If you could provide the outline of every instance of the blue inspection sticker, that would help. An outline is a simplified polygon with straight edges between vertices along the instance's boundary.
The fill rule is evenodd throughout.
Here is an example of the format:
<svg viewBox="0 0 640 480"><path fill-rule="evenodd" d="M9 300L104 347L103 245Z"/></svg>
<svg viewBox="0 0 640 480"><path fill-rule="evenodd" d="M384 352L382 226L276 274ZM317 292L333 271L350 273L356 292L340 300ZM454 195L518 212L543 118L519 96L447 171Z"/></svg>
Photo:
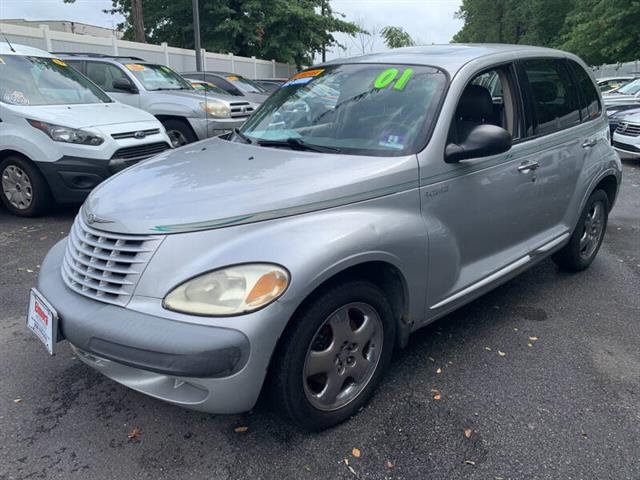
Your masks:
<svg viewBox="0 0 640 480"><path fill-rule="evenodd" d="M293 80L291 80L282 85L281 89L282 88L290 86L306 84L310 82L315 77L306 77L302 78L298 78Z"/></svg>
<svg viewBox="0 0 640 480"><path fill-rule="evenodd" d="M383 133L379 142L378 141L378 145L385 147L397 149L403 149L404 147L405 135L397 133L389 132L388 131Z"/></svg>

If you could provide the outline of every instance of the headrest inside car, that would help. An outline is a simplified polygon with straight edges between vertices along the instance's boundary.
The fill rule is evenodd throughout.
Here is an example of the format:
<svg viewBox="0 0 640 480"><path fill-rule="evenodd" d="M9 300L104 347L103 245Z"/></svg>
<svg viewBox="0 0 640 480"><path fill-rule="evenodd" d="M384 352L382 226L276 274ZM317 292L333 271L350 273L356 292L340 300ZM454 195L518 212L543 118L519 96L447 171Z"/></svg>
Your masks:
<svg viewBox="0 0 640 480"><path fill-rule="evenodd" d="M557 99L558 94L558 90L555 83L550 81L540 81L536 82L532 82L531 85L536 101L541 102L551 102Z"/></svg>
<svg viewBox="0 0 640 480"><path fill-rule="evenodd" d="M458 118L471 119L483 119L489 117L493 114L493 101L490 93L488 89L482 86L470 84L464 90L459 102L456 113Z"/></svg>

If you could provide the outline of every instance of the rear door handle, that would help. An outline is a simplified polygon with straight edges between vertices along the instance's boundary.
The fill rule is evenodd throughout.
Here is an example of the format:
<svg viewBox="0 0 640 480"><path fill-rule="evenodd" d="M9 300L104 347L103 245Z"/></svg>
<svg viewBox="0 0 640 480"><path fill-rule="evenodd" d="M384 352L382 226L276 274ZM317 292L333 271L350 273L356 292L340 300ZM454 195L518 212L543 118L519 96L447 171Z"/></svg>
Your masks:
<svg viewBox="0 0 640 480"><path fill-rule="evenodd" d="M536 170L540 166L538 161L526 161L528 162L524 162L518 166L518 171L522 172L523 173L528 173L529 171Z"/></svg>
<svg viewBox="0 0 640 480"><path fill-rule="evenodd" d="M589 139L585 141L584 142L582 145L583 148L589 148L593 147L597 144L598 140L596 139Z"/></svg>

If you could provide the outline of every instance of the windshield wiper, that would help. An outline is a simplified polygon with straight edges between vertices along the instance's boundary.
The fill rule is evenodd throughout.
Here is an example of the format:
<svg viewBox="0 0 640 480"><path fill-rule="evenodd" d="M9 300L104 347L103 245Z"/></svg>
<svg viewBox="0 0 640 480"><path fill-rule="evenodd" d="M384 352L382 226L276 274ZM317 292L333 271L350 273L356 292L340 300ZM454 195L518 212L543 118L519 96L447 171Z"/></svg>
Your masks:
<svg viewBox="0 0 640 480"><path fill-rule="evenodd" d="M170 88L168 87L161 87L157 88L151 90L153 91L166 91L185 90L190 90L189 88L185 87Z"/></svg>
<svg viewBox="0 0 640 480"><path fill-rule="evenodd" d="M246 143L251 144L255 144L254 139L248 136L241 132L239 128L234 128L233 132L236 136L240 138Z"/></svg>
<svg viewBox="0 0 640 480"><path fill-rule="evenodd" d="M338 153L342 151L338 148L318 145L308 143L298 138L288 138L281 140L258 140L257 144L261 146L270 147L286 147L294 149L305 150L323 153L332 152Z"/></svg>

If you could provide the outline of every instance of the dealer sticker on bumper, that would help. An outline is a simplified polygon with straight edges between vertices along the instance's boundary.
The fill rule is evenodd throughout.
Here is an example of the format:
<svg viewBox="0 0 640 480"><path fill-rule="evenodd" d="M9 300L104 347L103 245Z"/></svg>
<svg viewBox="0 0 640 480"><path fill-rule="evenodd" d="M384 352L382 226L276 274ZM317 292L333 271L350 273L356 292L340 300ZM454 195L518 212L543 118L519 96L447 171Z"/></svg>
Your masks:
<svg viewBox="0 0 640 480"><path fill-rule="evenodd" d="M54 350L54 346L56 342L57 324L58 317L55 310L36 289L31 289L30 294L29 306L27 320L27 326L45 345L49 353L53 356Z"/></svg>

